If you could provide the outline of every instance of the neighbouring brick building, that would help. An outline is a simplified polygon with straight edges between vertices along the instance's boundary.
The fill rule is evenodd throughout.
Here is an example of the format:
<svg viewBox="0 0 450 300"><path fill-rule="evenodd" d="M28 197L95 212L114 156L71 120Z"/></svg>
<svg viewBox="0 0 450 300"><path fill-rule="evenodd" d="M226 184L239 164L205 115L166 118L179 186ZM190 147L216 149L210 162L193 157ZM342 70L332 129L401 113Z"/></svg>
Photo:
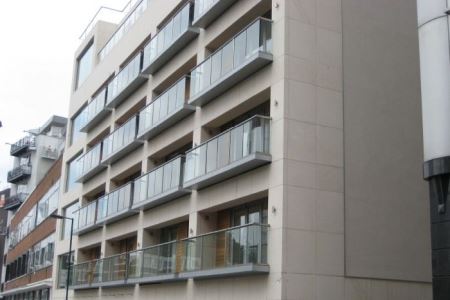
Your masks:
<svg viewBox="0 0 450 300"><path fill-rule="evenodd" d="M59 191L62 161L60 157L51 167L26 200L17 210L10 221L9 244L5 252L5 259L6 271L2 296L6 299L22 300L23 299L36 299L45 300L50 299L52 279L52 271L54 248L56 220L49 216L57 209L59 198Z"/></svg>

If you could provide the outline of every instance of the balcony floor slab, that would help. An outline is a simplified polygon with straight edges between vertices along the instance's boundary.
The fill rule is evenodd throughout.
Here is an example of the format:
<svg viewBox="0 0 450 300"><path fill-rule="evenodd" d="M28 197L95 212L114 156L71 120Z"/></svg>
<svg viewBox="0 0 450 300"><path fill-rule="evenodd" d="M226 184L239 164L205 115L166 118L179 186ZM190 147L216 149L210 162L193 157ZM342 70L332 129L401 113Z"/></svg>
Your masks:
<svg viewBox="0 0 450 300"><path fill-rule="evenodd" d="M80 131L83 132L87 133L88 132L104 119L111 111L111 109L107 109L106 107L103 109L98 113L81 128Z"/></svg>
<svg viewBox="0 0 450 300"><path fill-rule="evenodd" d="M145 130L143 133L139 132L137 139L141 141L145 141L157 135L166 129L172 126L186 117L190 114L194 112L196 107L188 104L185 104L182 106L164 120L160 122L154 126L149 129Z"/></svg>
<svg viewBox="0 0 450 300"><path fill-rule="evenodd" d="M98 165L94 167L84 174L77 179L76 182L80 183L84 183L85 182L99 173L105 169L108 167L100 163Z"/></svg>
<svg viewBox="0 0 450 300"><path fill-rule="evenodd" d="M119 160L127 154L133 151L142 145L143 143L142 141L135 139L130 143L124 146L110 155L110 156L106 158L101 160L102 165L106 166L112 164L117 161Z"/></svg>
<svg viewBox="0 0 450 300"><path fill-rule="evenodd" d="M110 109L115 108L120 104L130 95L134 92L144 83L149 79L145 76L139 75L134 79L120 92L115 96L113 100L106 104L106 108Z"/></svg>
<svg viewBox="0 0 450 300"><path fill-rule="evenodd" d="M146 200L134 203L132 207L134 209L143 209L143 210L163 204L175 199L183 196L190 193L192 191L185 189L181 187L177 187L153 197L146 199Z"/></svg>
<svg viewBox="0 0 450 300"><path fill-rule="evenodd" d="M271 155L267 154L259 153L254 153L245 157L226 166L186 182L183 185L184 188L200 189L225 180L253 169L271 162Z"/></svg>
<svg viewBox="0 0 450 300"><path fill-rule="evenodd" d="M204 29L226 11L230 6L234 4L238 0L221 0L219 1L218 1L211 7L201 15L195 19L193 21L193 26L199 27Z"/></svg>
<svg viewBox="0 0 450 300"><path fill-rule="evenodd" d="M144 74L149 74L153 75L155 73L161 68L173 57L189 43L200 34L198 28L190 27L182 33L174 40L170 46L166 49L158 56L147 66L145 66L142 72Z"/></svg>
<svg viewBox="0 0 450 300"><path fill-rule="evenodd" d="M226 277L230 277L252 275L258 275L267 274L270 272L270 268L268 265L247 264L243 265L240 265L213 269L188 272L179 273L179 277L182 278L206 279Z"/></svg>
<svg viewBox="0 0 450 300"><path fill-rule="evenodd" d="M266 52L258 51L241 66L232 71L228 74L223 77L218 81L210 86L204 91L203 91L189 99L188 103L192 105L199 106L203 106L228 90L232 87L272 62L273 58L272 54Z"/></svg>

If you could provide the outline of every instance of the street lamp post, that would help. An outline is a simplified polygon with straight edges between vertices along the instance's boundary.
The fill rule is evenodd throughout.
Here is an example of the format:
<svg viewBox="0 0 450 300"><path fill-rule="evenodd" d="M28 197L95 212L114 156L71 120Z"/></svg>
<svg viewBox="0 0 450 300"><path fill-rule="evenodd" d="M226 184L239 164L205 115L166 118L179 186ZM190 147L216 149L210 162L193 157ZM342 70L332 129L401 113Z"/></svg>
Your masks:
<svg viewBox="0 0 450 300"><path fill-rule="evenodd" d="M70 236L69 245L69 259L67 270L66 287L65 296L66 294L65 299L68 300L69 286L70 280L71 268L72 260L71 262L72 247L73 227L73 225L74 219L69 217L63 216L55 213L50 215L50 217L57 219L64 220L70 220L71 222Z"/></svg>

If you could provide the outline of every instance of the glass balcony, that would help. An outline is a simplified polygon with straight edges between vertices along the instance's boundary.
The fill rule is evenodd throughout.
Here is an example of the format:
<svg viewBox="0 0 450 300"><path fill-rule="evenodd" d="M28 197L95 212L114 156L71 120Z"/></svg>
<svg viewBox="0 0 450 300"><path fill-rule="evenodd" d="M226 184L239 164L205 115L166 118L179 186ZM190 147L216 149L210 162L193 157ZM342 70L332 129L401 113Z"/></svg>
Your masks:
<svg viewBox="0 0 450 300"><path fill-rule="evenodd" d="M182 187L182 169L184 162L184 156L180 156L156 168L144 175L134 181L134 191L133 208L136 209L153 207L177 198L190 192Z"/></svg>
<svg viewBox="0 0 450 300"><path fill-rule="evenodd" d="M98 199L97 210L97 217L96 224L99 225L106 224L125 217L137 213L130 209L132 202L132 183L129 183L121 187Z"/></svg>
<svg viewBox="0 0 450 300"><path fill-rule="evenodd" d="M77 178L77 182L83 183L97 174L106 168L106 166L101 164L102 147L102 143L98 143L98 144L89 150L77 160L77 162L79 169L79 177Z"/></svg>
<svg viewBox="0 0 450 300"><path fill-rule="evenodd" d="M33 136L26 136L20 140L15 143L11 145L10 151L10 155L19 157L35 146L35 137Z"/></svg>
<svg viewBox="0 0 450 300"><path fill-rule="evenodd" d="M233 128L226 131L195 148L186 153L186 162L184 172L184 188L190 188L199 189L224 180L271 162L270 147L270 118L261 116L255 116Z"/></svg>
<svg viewBox="0 0 450 300"><path fill-rule="evenodd" d="M248 225L239 226L202 235L184 240L185 245L183 247L186 252L186 258L183 270L179 276L185 278L205 278L231 276L264 273L269 273L269 268L267 261L267 225L255 224L246 224Z"/></svg>
<svg viewBox="0 0 450 300"><path fill-rule="evenodd" d="M100 51L98 55L100 61L102 61L112 50L115 46L121 39L133 26L137 21L143 14L148 7L148 5L151 0L130 0L122 11L119 12L120 16L118 18L123 19L118 25L117 29L105 45ZM98 18L94 17L89 26L94 26L97 20L103 20L104 16L99 16ZM111 9L108 9L108 16L111 14ZM106 21L111 23L111 20L107 17ZM87 29L83 32L88 33L90 29ZM117 23L113 21L112 23Z"/></svg>
<svg viewBox="0 0 450 300"><path fill-rule="evenodd" d="M141 145L143 142L136 139L138 122L138 117L139 116L135 115L122 125L113 132L107 137L103 140L102 157L102 164L111 164L118 160L128 153L132 151Z"/></svg>
<svg viewBox="0 0 450 300"><path fill-rule="evenodd" d="M106 107L110 109L117 107L123 100L131 94L141 85L148 79L140 75L142 68L142 54L140 51L112 80L107 87L107 94Z"/></svg>
<svg viewBox="0 0 450 300"><path fill-rule="evenodd" d="M41 146L39 150L40 157L51 160L55 160L59 158L60 153L57 149L50 146L46 147L45 146Z"/></svg>
<svg viewBox="0 0 450 300"><path fill-rule="evenodd" d="M267 258L268 234L268 225L253 223L221 230L190 238L170 242L90 262L74 265L74 274L71 287L75 289L90 288L102 286L116 286L184 280L189 278L200 279L235 276L266 274L270 271Z"/></svg>
<svg viewBox="0 0 450 300"><path fill-rule="evenodd" d="M191 113L195 111L195 107L185 103L188 96L189 79L188 77L184 77L173 85L147 106L139 113L139 120L138 139L145 141L155 136L162 131L172 126Z"/></svg>
<svg viewBox="0 0 450 300"><path fill-rule="evenodd" d="M91 100L83 112L84 116L83 124L80 129L81 132L87 132L97 125L110 111L109 109L106 109L106 102L107 88L105 87Z"/></svg>
<svg viewBox="0 0 450 300"><path fill-rule="evenodd" d="M272 52L271 20L259 18L247 27L196 67L191 72L191 76L190 99L188 103L193 105L200 106L204 105L270 63L273 61Z"/></svg>
<svg viewBox="0 0 450 300"><path fill-rule="evenodd" d="M195 8L193 24L195 27L205 28L211 23L222 15L230 6L238 0L195 0Z"/></svg>
<svg viewBox="0 0 450 300"><path fill-rule="evenodd" d="M129 253L128 272L128 278L127 282L131 284L138 283L148 283L177 280L177 273L181 271L184 263L184 252L183 243L176 241L153 246L140 250L134 251Z"/></svg>
<svg viewBox="0 0 450 300"><path fill-rule="evenodd" d="M31 176L31 165L21 165L8 172L7 177L7 181L12 184L21 183L26 180Z"/></svg>
<svg viewBox="0 0 450 300"><path fill-rule="evenodd" d="M77 215L74 218L74 234L82 234L96 229L99 226L96 226L97 203L97 201L93 201L88 204L84 206L77 211L73 213Z"/></svg>
<svg viewBox="0 0 450 300"><path fill-rule="evenodd" d="M175 55L181 50L199 34L199 30L191 26L194 11L193 4L194 3L188 2L173 18L169 20L165 26L155 35L145 47L144 50L143 73L148 74L153 74L157 71Z"/></svg>
<svg viewBox="0 0 450 300"><path fill-rule="evenodd" d="M96 268L98 260L97 260L76 264L72 266L72 274L70 282L70 287L74 289L90 288L94 281L94 272Z"/></svg>

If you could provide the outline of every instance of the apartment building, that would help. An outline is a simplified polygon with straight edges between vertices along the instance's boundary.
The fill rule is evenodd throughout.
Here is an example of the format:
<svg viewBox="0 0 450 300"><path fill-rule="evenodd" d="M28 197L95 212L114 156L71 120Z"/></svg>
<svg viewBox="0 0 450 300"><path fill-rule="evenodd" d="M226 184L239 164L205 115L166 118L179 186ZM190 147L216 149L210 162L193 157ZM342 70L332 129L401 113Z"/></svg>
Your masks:
<svg viewBox="0 0 450 300"><path fill-rule="evenodd" d="M52 284L52 270L54 251L56 220L49 216L58 209L60 179L62 160L61 158L54 163L38 185L16 211L10 221L9 230L9 243L4 255L6 271L3 283L2 298L16 300L45 300L50 299Z"/></svg>
<svg viewBox="0 0 450 300"><path fill-rule="evenodd" d="M53 116L40 127L36 129L29 130L27 135L11 145L10 154L13 158L13 169L7 172L7 179L11 186L11 195L5 203L5 209L14 212L24 201L46 174L50 168L58 158L64 145L67 119L59 116Z"/></svg>
<svg viewBox="0 0 450 300"><path fill-rule="evenodd" d="M5 246L6 240L6 236L8 229L8 223L7 225L8 219L8 211L4 209L5 204L7 200L10 196L10 188L7 188L1 191L0 192L0 252L2 255L2 259L0 262L0 282L4 283L4 275L5 271L4 268L4 264L5 258L3 257Z"/></svg>
<svg viewBox="0 0 450 300"><path fill-rule="evenodd" d="M428 206L426 200L426 186L421 178L422 142L416 4L410 1L301 0L141 0L117 25L99 21L86 36L75 54L69 127L62 167L63 190L58 213L73 219L75 231L73 237L74 263L70 290L70 299L359 299L431 299L431 263ZM69 253L71 221L58 221L53 273L66 269ZM54 277L53 299L64 299L64 282Z"/></svg>

